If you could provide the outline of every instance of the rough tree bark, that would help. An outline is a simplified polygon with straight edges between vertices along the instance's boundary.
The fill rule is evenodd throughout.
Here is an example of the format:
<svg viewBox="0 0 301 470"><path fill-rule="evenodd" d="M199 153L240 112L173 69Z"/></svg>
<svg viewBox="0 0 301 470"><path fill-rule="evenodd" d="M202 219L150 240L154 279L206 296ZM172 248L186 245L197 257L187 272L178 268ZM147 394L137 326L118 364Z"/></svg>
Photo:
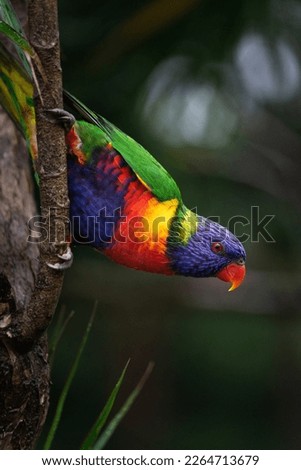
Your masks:
<svg viewBox="0 0 301 470"><path fill-rule="evenodd" d="M28 232L27 228L28 220L37 213L32 194L33 190L28 161L22 140L4 113L0 115L0 300L0 449L27 449L33 447L44 423L48 408L49 390L49 373L46 330L52 318L57 304L63 281L63 273L49 268L47 263L57 262L56 255L66 251L68 232L68 201L64 133L60 126L46 120L44 110L54 108L62 107L62 89L56 0L29 0L29 27L30 41L40 59L47 81L37 74L42 97L36 96L37 127L39 158L41 213L50 228L49 236L40 245L27 243Z"/></svg>

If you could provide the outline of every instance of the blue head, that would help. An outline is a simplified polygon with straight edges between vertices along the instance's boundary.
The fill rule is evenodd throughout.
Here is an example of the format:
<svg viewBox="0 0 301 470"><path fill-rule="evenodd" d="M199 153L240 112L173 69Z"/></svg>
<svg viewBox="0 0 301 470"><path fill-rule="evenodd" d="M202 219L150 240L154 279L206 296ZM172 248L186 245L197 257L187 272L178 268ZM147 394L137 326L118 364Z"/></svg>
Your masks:
<svg viewBox="0 0 301 470"><path fill-rule="evenodd" d="M171 227L171 235L168 242L168 256L171 261L171 266L175 273L186 276L201 277L208 277L215 276L225 281L233 283L230 290L234 290L243 280L245 273L245 263L246 255L244 247L238 239L227 229L217 223L203 217L197 216L197 230L190 236L186 242L183 242L183 237L178 229L179 225L176 224Z"/></svg>

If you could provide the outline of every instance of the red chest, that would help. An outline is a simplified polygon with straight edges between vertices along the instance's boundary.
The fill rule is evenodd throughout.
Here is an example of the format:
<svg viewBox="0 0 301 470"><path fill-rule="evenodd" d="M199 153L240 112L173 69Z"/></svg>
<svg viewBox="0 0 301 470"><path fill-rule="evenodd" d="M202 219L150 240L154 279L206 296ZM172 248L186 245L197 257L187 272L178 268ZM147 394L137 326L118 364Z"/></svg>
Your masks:
<svg viewBox="0 0 301 470"><path fill-rule="evenodd" d="M158 201L146 187L137 179L129 185L128 191L125 197L125 205L122 217L114 234L114 240L112 246L105 250L105 254L110 258L119 263L133 268L150 272L166 274L174 274L169 265L169 261L166 254L166 247L169 230L169 225L176 212L177 205L177 201L166 201L162 202Z"/></svg>

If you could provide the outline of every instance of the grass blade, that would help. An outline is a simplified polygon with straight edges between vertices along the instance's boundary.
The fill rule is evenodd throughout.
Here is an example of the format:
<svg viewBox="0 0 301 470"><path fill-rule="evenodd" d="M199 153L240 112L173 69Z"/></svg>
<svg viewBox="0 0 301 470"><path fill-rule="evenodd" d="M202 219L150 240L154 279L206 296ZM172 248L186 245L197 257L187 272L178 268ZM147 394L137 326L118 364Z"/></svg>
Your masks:
<svg viewBox="0 0 301 470"><path fill-rule="evenodd" d="M96 442L94 446L94 450L101 450L103 449L121 421L127 413L140 393L145 383L149 377L155 364L151 361L148 365L146 370L143 375L141 379L120 410L110 422L107 427Z"/></svg>
<svg viewBox="0 0 301 470"><path fill-rule="evenodd" d="M97 308L98 302L96 301L90 318L85 332L81 341L81 343L74 361L67 378L60 396L52 423L45 442L44 446L44 450L48 450L51 446L57 429L61 418L65 402L73 380L78 368L81 357L85 346L93 323Z"/></svg>
<svg viewBox="0 0 301 470"><path fill-rule="evenodd" d="M52 368L55 356L56 351L59 343L70 321L74 315L75 311L71 311L66 317L65 307L62 307L59 313L58 319L53 333L51 336L51 338L49 346L49 363L51 368Z"/></svg>
<svg viewBox="0 0 301 470"><path fill-rule="evenodd" d="M124 379L124 377L130 361L130 358L126 364L110 396L105 405L94 424L88 434L83 443L81 447L82 450L92 449L101 431L105 424L113 406L119 391Z"/></svg>

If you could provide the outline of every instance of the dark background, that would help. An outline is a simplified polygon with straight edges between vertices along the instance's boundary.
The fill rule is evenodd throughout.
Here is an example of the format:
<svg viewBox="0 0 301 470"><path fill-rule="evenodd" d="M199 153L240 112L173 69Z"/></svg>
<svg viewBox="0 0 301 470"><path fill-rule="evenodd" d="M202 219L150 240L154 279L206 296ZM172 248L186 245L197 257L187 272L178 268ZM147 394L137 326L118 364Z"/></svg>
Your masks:
<svg viewBox="0 0 301 470"><path fill-rule="evenodd" d="M97 317L75 381L67 402L54 448L77 448L107 398L128 358L131 362L115 412L136 384L150 360L155 360L155 368L142 393L107 446L113 449L228 449L301 448L301 438L300 247L301 141L300 136L301 2L288 0L160 0L132 2L118 0L102 1L59 0L63 72L65 87L93 109L109 119L149 149L177 180L187 207L197 207L198 213L205 216L220 216L224 226L234 215L250 216L252 206L259 206L260 218L268 214L276 216L267 227L275 242L268 243L253 230L253 237L245 243L248 257L246 282L237 290L228 294L226 284L214 279L171 278L134 271L114 264L86 247L74 247L75 263L66 276L60 304L76 312L57 353L53 375L52 402L54 407L96 298L99 302ZM248 225L245 231L250 236L252 231Z"/></svg>

